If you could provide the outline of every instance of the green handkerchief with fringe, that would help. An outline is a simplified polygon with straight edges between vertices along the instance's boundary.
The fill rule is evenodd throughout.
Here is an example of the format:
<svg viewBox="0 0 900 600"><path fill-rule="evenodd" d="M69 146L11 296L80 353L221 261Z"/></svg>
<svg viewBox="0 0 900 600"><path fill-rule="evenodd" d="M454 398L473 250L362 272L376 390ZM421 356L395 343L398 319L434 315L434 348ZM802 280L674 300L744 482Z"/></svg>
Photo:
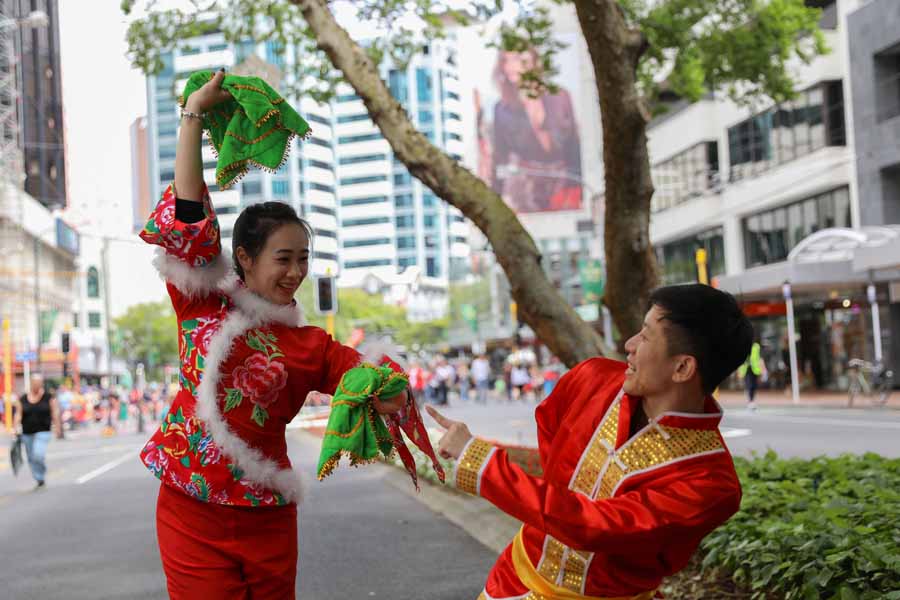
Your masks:
<svg viewBox="0 0 900 600"><path fill-rule="evenodd" d="M208 131L211 144L218 158L216 172L216 183L220 189L229 189L253 166L273 172L281 168L289 153L293 136L308 137L311 131L309 124L265 81L257 77L226 75L221 86L230 93L233 99L217 105L207 112L202 126ZM213 71L193 72L178 103L183 107L188 97L213 77Z"/></svg>
<svg viewBox="0 0 900 600"><path fill-rule="evenodd" d="M323 440L316 476L321 480L330 475L339 462L342 455L349 456L351 466L369 463L377 459L379 452L387 458L392 454L394 443L390 432L380 416L376 412L371 400L373 396L389 398L401 393L407 388L409 378L403 373L395 372L389 366L377 367L367 363L348 371L344 374L332 399L330 413Z"/></svg>

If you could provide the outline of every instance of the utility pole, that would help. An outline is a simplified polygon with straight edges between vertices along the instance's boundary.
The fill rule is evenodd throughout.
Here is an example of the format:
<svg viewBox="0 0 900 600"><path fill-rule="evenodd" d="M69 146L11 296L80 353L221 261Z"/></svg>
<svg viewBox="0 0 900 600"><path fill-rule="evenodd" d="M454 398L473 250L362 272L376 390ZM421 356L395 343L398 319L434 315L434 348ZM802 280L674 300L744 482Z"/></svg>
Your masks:
<svg viewBox="0 0 900 600"><path fill-rule="evenodd" d="M112 359L112 337L111 326L110 303L110 279L109 274L110 274L108 253L109 247L109 237L103 235L102 240L101 258L103 270L102 276L103 280L104 310L107 347L107 361L106 370L110 388L113 384Z"/></svg>

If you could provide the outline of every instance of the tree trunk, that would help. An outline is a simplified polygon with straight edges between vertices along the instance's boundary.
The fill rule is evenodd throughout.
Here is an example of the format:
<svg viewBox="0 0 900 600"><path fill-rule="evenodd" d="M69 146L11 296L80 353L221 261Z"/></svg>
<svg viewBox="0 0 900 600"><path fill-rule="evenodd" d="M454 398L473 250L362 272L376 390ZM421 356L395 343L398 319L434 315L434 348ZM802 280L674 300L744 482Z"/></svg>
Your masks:
<svg viewBox="0 0 900 600"><path fill-rule="evenodd" d="M592 61L601 109L605 179L605 229L604 234L608 281L604 301L611 311L616 326L624 341L641 329L650 291L657 284L657 265L649 238L650 201L654 190L651 178L646 132L649 114L636 88L636 71L639 60L646 48L646 39L640 31L628 28L617 0L575 0L576 10Z"/></svg>
<svg viewBox="0 0 900 600"><path fill-rule="evenodd" d="M530 325L542 342L568 366L601 353L602 338L574 312L548 279L541 267L541 257L532 239L509 207L485 183L429 142L427 138L413 126L406 113L380 77L378 70L363 50L336 21L324 0L290 0L299 6L320 48L362 99L371 117L407 169L442 199L461 210L486 236L508 278L521 320Z"/></svg>

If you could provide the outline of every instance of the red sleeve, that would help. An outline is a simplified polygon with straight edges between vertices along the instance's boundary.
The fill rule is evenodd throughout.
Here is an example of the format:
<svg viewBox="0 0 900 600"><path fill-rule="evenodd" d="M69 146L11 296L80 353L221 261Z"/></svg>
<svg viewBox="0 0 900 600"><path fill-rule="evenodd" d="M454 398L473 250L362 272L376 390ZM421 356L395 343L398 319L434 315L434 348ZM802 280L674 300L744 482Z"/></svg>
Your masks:
<svg viewBox="0 0 900 600"><path fill-rule="evenodd" d="M481 440L476 440L468 446L460 462L462 474L457 473L456 482L467 491L477 493L510 515L551 535L572 548L596 552L628 553L634 551L654 553L681 535L702 537L726 520L739 509L740 489L735 476L727 476L723 469L711 467L722 464L708 459L696 466L687 468L665 484L654 487L649 485L609 499L592 500L580 493L553 485L542 479L528 475L519 467L508 460L505 450L493 447ZM477 466L477 456L483 456L482 464L473 480L472 470L461 465Z"/></svg>
<svg viewBox="0 0 900 600"><path fill-rule="evenodd" d="M154 263L166 283L176 314L182 315L196 302L205 300L230 270L230 266L222 256L218 222L207 189L204 184L202 199L205 218L192 224L177 220L175 215L176 201L174 186L169 185L139 235L145 242L161 247Z"/></svg>
<svg viewBox="0 0 900 600"><path fill-rule="evenodd" d="M367 352L365 356L353 348L343 345L335 340L331 336L322 330L323 343L324 347L322 353L324 360L323 379L317 391L328 394L333 395L343 375L349 370L357 366L362 362L369 362L380 366L386 363L396 372L404 372L403 368L387 355L377 351L371 354Z"/></svg>

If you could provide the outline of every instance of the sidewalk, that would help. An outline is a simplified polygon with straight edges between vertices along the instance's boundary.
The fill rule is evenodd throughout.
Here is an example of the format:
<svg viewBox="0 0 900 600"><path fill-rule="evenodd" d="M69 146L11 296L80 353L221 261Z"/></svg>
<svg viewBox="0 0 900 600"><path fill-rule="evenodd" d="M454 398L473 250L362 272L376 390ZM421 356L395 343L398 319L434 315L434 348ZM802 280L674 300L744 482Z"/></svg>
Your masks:
<svg viewBox="0 0 900 600"><path fill-rule="evenodd" d="M848 408L848 394L844 392L816 391L801 391L799 395L799 402L794 405L792 401L790 387L785 390L757 390L755 401L757 405L769 407ZM745 407L747 402L745 393L741 390L721 390L719 394L719 402L724 408L735 407ZM878 408L866 396L859 396L854 400L853 409ZM900 410L900 390L895 390L889 398L886 407L893 410Z"/></svg>

